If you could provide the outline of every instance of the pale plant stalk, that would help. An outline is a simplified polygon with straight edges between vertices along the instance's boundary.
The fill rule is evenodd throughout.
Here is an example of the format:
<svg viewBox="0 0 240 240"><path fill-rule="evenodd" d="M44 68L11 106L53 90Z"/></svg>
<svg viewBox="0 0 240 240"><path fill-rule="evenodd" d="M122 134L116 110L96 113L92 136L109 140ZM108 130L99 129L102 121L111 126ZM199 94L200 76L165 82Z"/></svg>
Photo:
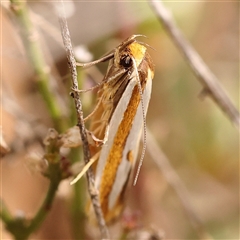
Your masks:
<svg viewBox="0 0 240 240"><path fill-rule="evenodd" d="M83 150L85 165L90 161L91 156L85 127L84 122L82 109L82 105L79 94L78 89L77 73L76 66L76 61L74 56L69 32L64 12L64 6L62 1L58 9L59 11L59 21L61 29L62 38L67 55L68 62L71 74L72 85L74 102L77 115L77 123L81 137L83 146ZM94 174L91 168L88 169L87 174L88 189L97 220L101 233L101 239L109 239L109 233L103 215L100 205L98 192L95 187L95 181Z"/></svg>
<svg viewBox="0 0 240 240"><path fill-rule="evenodd" d="M195 50L186 39L175 23L173 18L171 14L168 10L164 5L161 0L157 1L149 0L150 5L171 39L175 44L184 57L203 87L203 91L204 95L207 95L212 98L219 108L226 114L229 119L238 130L240 130L240 117L239 112L230 99L221 85L220 82L214 74L210 70Z"/></svg>

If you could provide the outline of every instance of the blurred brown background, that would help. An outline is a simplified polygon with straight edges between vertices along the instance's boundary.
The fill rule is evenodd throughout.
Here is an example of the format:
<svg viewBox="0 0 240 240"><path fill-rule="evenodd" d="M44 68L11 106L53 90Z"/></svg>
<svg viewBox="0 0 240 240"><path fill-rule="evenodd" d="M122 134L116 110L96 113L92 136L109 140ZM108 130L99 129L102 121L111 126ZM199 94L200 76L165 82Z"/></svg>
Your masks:
<svg viewBox="0 0 240 240"><path fill-rule="evenodd" d="M87 45L95 59L114 47L128 36L134 34L144 34L148 39L142 39L156 50L148 49L155 63L155 76L153 82L153 90L147 118L147 125L190 192L190 199L198 216L202 219L207 231L216 239L239 239L239 136L237 131L212 100L207 97L203 100L199 98L202 87L172 42L162 28L147 2L132 1L128 2L117 1L107 2L65 2L66 10L70 15L68 22L73 45ZM32 141L31 135L36 131L39 138L43 138L52 123L42 99L37 90L32 69L23 46L16 20L6 4L2 4L2 43L2 57L1 78L2 106L1 125L7 144L12 147L12 152L1 160L1 196L13 214L18 215L24 214L30 217L36 212L47 190L48 182L41 174L30 170L29 164L26 164L26 156L41 151L41 145ZM170 9L179 27L218 79L234 103L238 106L239 92L239 14L238 2L166 2L166 7ZM142 229L152 227L164 231L166 239L199 239L190 223L176 193L167 183L161 172L147 153L137 186L128 190L127 203L127 211L137 212ZM44 55L54 80L52 84L59 92L65 102L62 105L62 110L66 117L69 109L65 101L72 101L68 95L69 89L63 89L64 77L68 70L56 13L52 4L44 2L28 1L34 23L39 33ZM72 188L69 184L69 180L64 180L61 185L51 211L43 225L31 239L73 239L71 231L71 204ZM12 239L1 225L2 239ZM106 70L107 64L100 64L102 74ZM33 119L34 128L26 119ZM117 233L116 229L112 233L112 237Z"/></svg>

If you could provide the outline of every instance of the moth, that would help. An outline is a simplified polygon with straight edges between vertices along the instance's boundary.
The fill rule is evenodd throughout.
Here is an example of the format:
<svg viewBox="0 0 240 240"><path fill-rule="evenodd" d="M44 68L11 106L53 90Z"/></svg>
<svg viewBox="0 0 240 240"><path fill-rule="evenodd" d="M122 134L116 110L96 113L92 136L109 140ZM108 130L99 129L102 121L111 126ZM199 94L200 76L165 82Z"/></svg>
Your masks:
<svg viewBox="0 0 240 240"><path fill-rule="evenodd" d="M152 80L154 76L154 69L153 62L147 50L148 45L144 43L137 41L136 38L143 35L133 35L124 41L112 51L103 57L93 62L78 65L83 67L87 67L102 62L109 61L107 72L99 86L96 108L88 118L91 122L89 130L94 139L104 139L103 143L100 147L95 144L90 145L91 155L95 162L93 166L95 174L95 183L99 193L100 203L105 221L109 222L116 218L121 212L124 204L124 194L138 155L139 145L143 128L144 130L144 143L139 168L140 169L146 146L146 114L150 98L152 86ZM77 177L74 181L76 183Z"/></svg>

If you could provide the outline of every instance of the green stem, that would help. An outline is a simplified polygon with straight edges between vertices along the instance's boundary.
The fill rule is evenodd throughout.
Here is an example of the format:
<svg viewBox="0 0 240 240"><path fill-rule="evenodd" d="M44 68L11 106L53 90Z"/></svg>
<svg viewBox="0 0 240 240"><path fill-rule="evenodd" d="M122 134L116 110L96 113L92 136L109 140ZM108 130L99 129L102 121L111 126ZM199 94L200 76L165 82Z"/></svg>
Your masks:
<svg viewBox="0 0 240 240"><path fill-rule="evenodd" d="M49 71L48 67L45 63L44 57L38 40L38 34L35 30L32 24L28 10L25 2L18 0L11 0L11 7L13 11L18 18L20 24L22 28L22 36L24 43L26 49L28 53L29 59L33 67L36 74L38 89L43 98L45 102L49 112L53 120L55 127L60 131L65 129L65 124L61 115L61 111L58 103L56 97L52 91L51 93L49 86L50 78L48 72Z"/></svg>
<svg viewBox="0 0 240 240"><path fill-rule="evenodd" d="M84 198L85 188L83 181L79 180L73 187L73 198L71 207L72 223L72 228L74 239L84 239L85 237L85 227L84 229L85 221L84 204L85 196ZM71 158L74 163L79 161L81 153L80 149L72 149L71 156Z"/></svg>
<svg viewBox="0 0 240 240"><path fill-rule="evenodd" d="M53 201L58 188L59 184L61 180L61 171L59 168L59 163L54 163L56 164L50 164L49 169L50 174L51 172L50 181L50 185L46 196L42 204L42 205L35 216L34 219L32 219L31 223L28 228L29 235L37 229L38 229L41 224L45 218L51 208L52 204Z"/></svg>
<svg viewBox="0 0 240 240"><path fill-rule="evenodd" d="M0 217L3 221L3 222L7 223L12 221L13 219L13 218L5 204L1 198L0 200L1 207L0 212Z"/></svg>
<svg viewBox="0 0 240 240"><path fill-rule="evenodd" d="M85 218L83 200L83 181L78 181L74 186L74 196L72 204L72 225L74 237L74 239L84 239L85 237Z"/></svg>
<svg viewBox="0 0 240 240"><path fill-rule="evenodd" d="M61 179L61 171L59 165L59 163L49 164L50 182L49 189L43 202L37 213L34 218L30 221L23 217L19 217L13 218L10 214L5 205L2 202L2 209L0 215L1 218L6 225L6 229L13 235L16 240L24 240L28 239L31 234L36 230L37 230L44 220L49 212L51 208L52 204L53 201Z"/></svg>

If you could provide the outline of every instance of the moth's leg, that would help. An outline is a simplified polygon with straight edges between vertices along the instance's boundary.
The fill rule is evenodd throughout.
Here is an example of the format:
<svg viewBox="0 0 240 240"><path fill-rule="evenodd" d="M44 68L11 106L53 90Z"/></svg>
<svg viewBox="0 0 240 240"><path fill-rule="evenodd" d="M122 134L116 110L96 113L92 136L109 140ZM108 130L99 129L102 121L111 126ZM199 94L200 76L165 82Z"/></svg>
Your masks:
<svg viewBox="0 0 240 240"><path fill-rule="evenodd" d="M84 123L86 121L94 115L97 111L101 104L102 100L102 95L99 100L98 98L98 103L97 104L93 110L88 116L84 118Z"/></svg>
<svg viewBox="0 0 240 240"><path fill-rule="evenodd" d="M97 60L87 63L80 63L76 62L76 65L82 67L90 67L97 64L101 62L104 62L109 60L114 57L114 51L111 51L111 52Z"/></svg>
<svg viewBox="0 0 240 240"><path fill-rule="evenodd" d="M65 131L67 132L63 134L59 137L61 137L62 147L69 148L74 148L78 147L82 145L82 140L79 132L79 128L76 126L75 126ZM86 131L89 144L97 147L102 146L105 142L105 137L102 141L102 139L98 139L91 131L87 130Z"/></svg>
<svg viewBox="0 0 240 240"><path fill-rule="evenodd" d="M92 87L87 89L76 89L72 88L70 89L74 92L83 93L94 90L100 87L103 83L102 81L101 83L99 83Z"/></svg>
<svg viewBox="0 0 240 240"><path fill-rule="evenodd" d="M77 182L88 170L96 160L98 160L100 153L100 151L96 153L89 161L85 166L84 164L84 166L80 172L70 183L71 185Z"/></svg>
<svg viewBox="0 0 240 240"><path fill-rule="evenodd" d="M97 147L99 147L105 144L107 140L108 136L108 131L107 132L107 137L106 134L106 130L105 132L104 139L100 139L96 137L93 133L93 132L88 131L88 133L90 137L89 143L96 146ZM106 128L108 130L108 124ZM91 143L90 141L91 139Z"/></svg>

